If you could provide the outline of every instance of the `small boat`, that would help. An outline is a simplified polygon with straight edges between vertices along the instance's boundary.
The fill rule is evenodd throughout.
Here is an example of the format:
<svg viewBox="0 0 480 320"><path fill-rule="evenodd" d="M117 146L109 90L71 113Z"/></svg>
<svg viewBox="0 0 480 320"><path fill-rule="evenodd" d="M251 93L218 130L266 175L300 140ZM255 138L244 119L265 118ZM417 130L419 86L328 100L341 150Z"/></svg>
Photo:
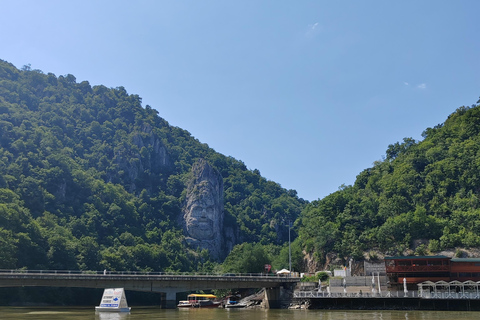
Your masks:
<svg viewBox="0 0 480 320"><path fill-rule="evenodd" d="M218 308L221 304L221 302L217 301L215 301L216 297L215 295L209 294L191 294L187 296L188 300L184 300L180 301L177 307L182 308Z"/></svg>
<svg viewBox="0 0 480 320"><path fill-rule="evenodd" d="M246 307L246 305L238 302L235 296L228 296L228 298L224 306L226 308L242 308Z"/></svg>
<svg viewBox="0 0 480 320"><path fill-rule="evenodd" d="M96 312L130 312L131 308L128 306L124 290L123 288L110 288L108 289L104 289L104 291L100 305L95 307Z"/></svg>
<svg viewBox="0 0 480 320"><path fill-rule="evenodd" d="M179 301L179 302L177 306L179 308L188 308L192 307L192 303L191 305L190 301L186 300L183 300Z"/></svg>

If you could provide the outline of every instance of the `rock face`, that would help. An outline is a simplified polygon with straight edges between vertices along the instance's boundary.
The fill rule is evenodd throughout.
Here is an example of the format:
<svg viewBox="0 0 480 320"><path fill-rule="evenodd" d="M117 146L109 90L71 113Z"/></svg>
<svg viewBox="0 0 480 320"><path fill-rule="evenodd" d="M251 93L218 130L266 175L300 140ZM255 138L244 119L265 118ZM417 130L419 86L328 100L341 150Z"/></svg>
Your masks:
<svg viewBox="0 0 480 320"><path fill-rule="evenodd" d="M182 221L187 243L193 248L208 249L212 258L217 259L221 257L223 250L223 222L224 218L223 203L223 180L219 172L210 166L205 160L201 159L194 164L192 168L192 177L188 183L187 188L186 202L183 211L183 219Z"/></svg>
<svg viewBox="0 0 480 320"><path fill-rule="evenodd" d="M117 146L114 155L114 162L117 166L116 170L109 176L108 181L111 181L113 176L117 175L119 172L123 172L125 187L129 192L134 192L137 190L136 181L142 173L147 170L155 174L166 170L171 164L165 147L157 135L155 135L150 124L144 123L139 131L132 133L132 144L138 148L128 148L124 146Z"/></svg>

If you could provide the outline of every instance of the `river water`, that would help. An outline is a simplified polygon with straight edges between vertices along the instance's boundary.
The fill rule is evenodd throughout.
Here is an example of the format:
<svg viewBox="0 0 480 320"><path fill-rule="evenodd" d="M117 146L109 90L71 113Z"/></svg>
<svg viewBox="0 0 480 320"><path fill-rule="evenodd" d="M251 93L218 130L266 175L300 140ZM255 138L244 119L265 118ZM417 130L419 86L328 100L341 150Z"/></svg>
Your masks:
<svg viewBox="0 0 480 320"><path fill-rule="evenodd" d="M480 318L480 312L404 311L343 311L307 310L276 310L254 309L198 309L164 310L154 307L133 307L131 312L127 314L117 313L95 313L94 308L60 307L29 308L25 307L0 307L0 320L7 320L112 320L153 320L162 319L185 320L219 320L223 319L242 320L345 320L432 320L437 319L476 320Z"/></svg>

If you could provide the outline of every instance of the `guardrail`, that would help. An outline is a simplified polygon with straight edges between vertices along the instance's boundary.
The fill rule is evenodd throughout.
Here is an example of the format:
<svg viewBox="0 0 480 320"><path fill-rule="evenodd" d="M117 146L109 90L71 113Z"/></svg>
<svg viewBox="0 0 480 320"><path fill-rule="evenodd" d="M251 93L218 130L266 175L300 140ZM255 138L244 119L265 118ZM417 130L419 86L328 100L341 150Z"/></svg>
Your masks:
<svg viewBox="0 0 480 320"><path fill-rule="evenodd" d="M110 271L106 270L102 271L78 270L32 270L22 269L10 270L0 269L0 274L22 274L65 275L119 275L152 276L206 276L223 278L230 277L246 277L269 278L290 278L299 279L299 278L282 275L255 273L226 273L222 274L214 273L202 273L180 272L152 272L130 271Z"/></svg>

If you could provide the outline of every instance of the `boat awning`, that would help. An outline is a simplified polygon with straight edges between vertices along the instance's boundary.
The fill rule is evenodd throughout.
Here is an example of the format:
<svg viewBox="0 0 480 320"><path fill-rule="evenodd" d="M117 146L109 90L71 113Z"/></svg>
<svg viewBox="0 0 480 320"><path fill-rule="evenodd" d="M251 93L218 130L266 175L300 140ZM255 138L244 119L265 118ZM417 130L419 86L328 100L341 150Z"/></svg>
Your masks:
<svg viewBox="0 0 480 320"><path fill-rule="evenodd" d="M216 298L216 296L212 294L192 294L188 295L189 299L191 297L208 298L212 298L212 299Z"/></svg>

